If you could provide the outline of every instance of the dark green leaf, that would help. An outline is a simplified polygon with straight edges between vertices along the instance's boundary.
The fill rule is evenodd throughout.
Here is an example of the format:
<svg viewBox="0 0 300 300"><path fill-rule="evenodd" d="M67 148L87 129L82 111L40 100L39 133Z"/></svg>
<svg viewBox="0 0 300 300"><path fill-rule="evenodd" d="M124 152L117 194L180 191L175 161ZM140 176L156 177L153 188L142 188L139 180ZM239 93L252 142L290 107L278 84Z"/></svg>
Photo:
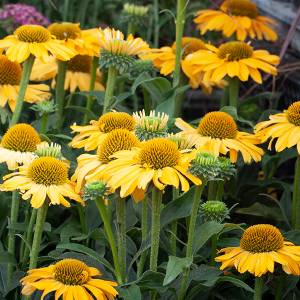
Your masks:
<svg viewBox="0 0 300 300"><path fill-rule="evenodd" d="M137 284L133 284L128 287L124 287L120 289L119 290L119 297L120 297L125 300L141 300L142 298L141 292L139 286L135 285Z"/></svg>
<svg viewBox="0 0 300 300"><path fill-rule="evenodd" d="M84 107L72 105L70 106L66 106L65 109L68 110L73 110L83 113L85 115L87 114L89 118L95 120L93 119L97 119L97 117L93 112L88 109Z"/></svg>
<svg viewBox="0 0 300 300"><path fill-rule="evenodd" d="M228 276L223 276L218 279L218 283L223 282L229 282L236 286L244 289L252 293L254 293L254 290L248 285L242 281L234 277Z"/></svg>

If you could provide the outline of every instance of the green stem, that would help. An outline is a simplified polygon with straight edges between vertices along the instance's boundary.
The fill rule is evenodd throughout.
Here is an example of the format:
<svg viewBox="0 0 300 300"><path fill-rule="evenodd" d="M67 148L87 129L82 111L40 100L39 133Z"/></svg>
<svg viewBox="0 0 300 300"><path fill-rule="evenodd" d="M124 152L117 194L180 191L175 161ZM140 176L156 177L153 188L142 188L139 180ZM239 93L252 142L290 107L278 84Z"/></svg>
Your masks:
<svg viewBox="0 0 300 300"><path fill-rule="evenodd" d="M126 200L118 197L116 201L116 211L117 215L118 231L118 253L120 261L121 272L122 276L124 282L125 281L126 273Z"/></svg>
<svg viewBox="0 0 300 300"><path fill-rule="evenodd" d="M262 298L264 282L262 277L255 277L255 290L253 300L261 300Z"/></svg>
<svg viewBox="0 0 300 300"><path fill-rule="evenodd" d="M177 234L177 229L178 225L177 220L176 220L171 223L171 232L172 232L170 236L170 248L172 255L176 256L177 242L176 238ZM173 188L172 199L174 200L178 198L179 196L179 190L175 188Z"/></svg>
<svg viewBox="0 0 300 300"><path fill-rule="evenodd" d="M211 238L211 265L215 265L215 259L217 252L218 235L216 234L214 234Z"/></svg>
<svg viewBox="0 0 300 300"><path fill-rule="evenodd" d="M29 81L31 72L35 57L32 55L30 55L27 60L23 63L23 69L22 74L19 91L18 97L16 102L16 106L11 119L10 126L12 126L18 123L21 113L23 105L24 99Z"/></svg>
<svg viewBox="0 0 300 300"><path fill-rule="evenodd" d="M189 225L188 234L188 238L186 252L186 257L189 258L189 257L193 258L193 246L194 236L198 212L201 201L201 196L205 185L204 182L201 186L196 186L194 195L193 200ZM187 287L190 269L188 268L186 269L185 269L181 283L179 294L179 300L181 300L185 299L185 295Z"/></svg>
<svg viewBox="0 0 300 300"><path fill-rule="evenodd" d="M31 251L30 256L29 270L36 268L37 266L38 257L42 238L43 230L46 218L48 207L48 203L45 201L43 205L37 210L37 215L34 233Z"/></svg>
<svg viewBox="0 0 300 300"><path fill-rule="evenodd" d="M234 78L229 78L229 88L228 86L229 92L229 105L234 107L237 108L238 106L239 92L239 88L240 82L238 78L236 77L232 77Z"/></svg>
<svg viewBox="0 0 300 300"><path fill-rule="evenodd" d="M91 77L89 89L90 94L89 95L87 99L86 108L87 110L91 110L93 105L94 98L91 94L91 92L93 92L95 88L95 84L96 80L97 70L99 62L99 58L97 57L93 57L92 64L91 73ZM83 125L86 125L88 123L89 119L89 117L87 113L84 115Z"/></svg>
<svg viewBox="0 0 300 300"><path fill-rule="evenodd" d="M282 297L284 285L286 277L285 274L281 274L278 278L275 294L275 300L281 300L284 298Z"/></svg>
<svg viewBox="0 0 300 300"><path fill-rule="evenodd" d="M63 20L64 22L68 21L68 16L69 8L70 0L64 0L63 13Z"/></svg>
<svg viewBox="0 0 300 300"><path fill-rule="evenodd" d="M215 200L220 201L222 201L223 196L224 192L224 184L225 182L220 180L220 181L217 182L217 190Z"/></svg>
<svg viewBox="0 0 300 300"><path fill-rule="evenodd" d="M19 204L20 204L19 193L18 191L13 191L12 194L11 210L10 215L10 224L8 240L8 253L12 255L13 256L15 256L15 229L14 229L18 220ZM12 282L12 278L14 269L14 265L10 263L8 265L7 277L8 275L8 287Z"/></svg>
<svg viewBox="0 0 300 300"><path fill-rule="evenodd" d="M82 231L83 234L86 235L88 234L88 229L86 220L85 211L83 208L83 206L79 203L76 204L79 217L81 227Z"/></svg>
<svg viewBox="0 0 300 300"><path fill-rule="evenodd" d="M300 155L298 155L296 160L295 167L294 183L292 203L292 224L294 229L300 229Z"/></svg>
<svg viewBox="0 0 300 300"><path fill-rule="evenodd" d="M116 80L118 73L117 69L111 66L110 66L108 70L108 76L107 81L105 94L104 101L103 110L103 114L107 112L107 111L110 107L111 103L111 100L114 94L115 84L116 86Z"/></svg>
<svg viewBox="0 0 300 300"><path fill-rule="evenodd" d="M37 209L32 209L32 210L28 226L26 233L26 240L29 245L33 244L32 243L33 231L37 216ZM22 259L22 263L25 264L27 260L30 253L30 249L26 245Z"/></svg>
<svg viewBox="0 0 300 300"><path fill-rule="evenodd" d="M159 24L159 1L157 0L153 0L153 5L154 23L154 37L153 46L154 48L158 48L159 44L159 33L160 29Z"/></svg>
<svg viewBox="0 0 300 300"><path fill-rule="evenodd" d="M28 224L30 219L31 211L29 203L30 202L26 202L24 210L24 223L27 224ZM26 245L24 240L27 240L27 232L25 232L23 236L23 239L21 240L20 253L19 252L20 261L22 261L22 257L23 258Z"/></svg>
<svg viewBox="0 0 300 300"><path fill-rule="evenodd" d="M46 133L47 129L48 118L48 114L46 113L45 113L41 116L40 123L41 121L40 129L40 133L44 133L42 134Z"/></svg>
<svg viewBox="0 0 300 300"><path fill-rule="evenodd" d="M173 87L177 87L180 86L181 77L182 77L181 73L181 69L182 47L182 39L184 30L185 20L185 16L187 1L185 0L177 0L177 7L176 28L176 48L175 69L173 75ZM176 97L175 98L174 109L173 113L173 117L176 117L180 115L181 110L182 106L183 96L183 95Z"/></svg>
<svg viewBox="0 0 300 300"><path fill-rule="evenodd" d="M151 241L150 262L150 270L156 272L157 270L157 265L159 248L160 232L160 217L161 211L162 195L162 191L156 188L153 188L152 193L152 214L151 235Z"/></svg>
<svg viewBox="0 0 300 300"><path fill-rule="evenodd" d="M216 200L216 196L217 188L218 184L217 181L210 181L208 185L208 199L206 200Z"/></svg>
<svg viewBox="0 0 300 300"><path fill-rule="evenodd" d="M116 278L119 284L123 283L118 255L118 253L116 243L112 229L111 224L109 220L106 207L103 198L100 198L96 200L96 205L104 225L104 229L110 246L110 249L112 253L114 263L115 273Z"/></svg>
<svg viewBox="0 0 300 300"><path fill-rule="evenodd" d="M143 97L144 103L144 108L146 115L149 115L152 108L152 104L151 99L149 95L149 93L143 86L142 88Z"/></svg>
<svg viewBox="0 0 300 300"><path fill-rule="evenodd" d="M56 112L56 129L60 130L62 126L63 122L63 115L64 105L65 91L64 89L67 66L68 62L59 60L57 61L58 67L58 71L56 81L55 93L57 109Z"/></svg>
<svg viewBox="0 0 300 300"><path fill-rule="evenodd" d="M131 22L128 23L127 32L127 36L131 35L135 35L136 29L135 25Z"/></svg>
<svg viewBox="0 0 300 300"><path fill-rule="evenodd" d="M142 202L142 208L141 223L142 243L142 244L146 241L148 233L148 202L146 197ZM138 278L142 275L143 271L147 256L147 250L145 250L141 255L138 265L137 270L137 278Z"/></svg>
<svg viewBox="0 0 300 300"><path fill-rule="evenodd" d="M220 104L220 108L223 108L224 106L228 106L229 102L228 104L229 98L228 100L229 96L229 89L227 85L224 89L223 94L221 98Z"/></svg>

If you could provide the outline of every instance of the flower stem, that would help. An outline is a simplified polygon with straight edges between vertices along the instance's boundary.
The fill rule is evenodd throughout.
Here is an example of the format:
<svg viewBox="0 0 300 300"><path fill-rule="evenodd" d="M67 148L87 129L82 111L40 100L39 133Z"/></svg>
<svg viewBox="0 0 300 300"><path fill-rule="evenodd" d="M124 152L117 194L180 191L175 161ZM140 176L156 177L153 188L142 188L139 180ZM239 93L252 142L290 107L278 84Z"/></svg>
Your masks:
<svg viewBox="0 0 300 300"><path fill-rule="evenodd" d="M264 282L262 277L255 277L255 290L253 300L261 300L262 298Z"/></svg>
<svg viewBox="0 0 300 300"><path fill-rule="evenodd" d="M216 234L214 234L211 238L211 265L215 265L215 259L217 252L218 235Z"/></svg>
<svg viewBox="0 0 300 300"><path fill-rule="evenodd" d="M118 73L117 69L112 66L111 65L108 69L108 76L107 81L105 94L104 101L103 110L103 114L106 113L109 108L110 108L111 100L114 94L115 84L116 84L116 80Z"/></svg>
<svg viewBox="0 0 300 300"><path fill-rule="evenodd" d="M223 94L221 98L220 104L220 108L224 108L223 107L228 105L229 89L227 85L224 89Z"/></svg>
<svg viewBox="0 0 300 300"><path fill-rule="evenodd" d="M112 253L114 263L115 273L116 278L119 284L122 284L123 282L120 269L120 265L119 261L117 248L115 239L113 233L112 229L111 224L109 220L106 207L103 198L100 198L96 200L96 205L104 225L105 232L110 246L110 249Z"/></svg>
<svg viewBox="0 0 300 300"><path fill-rule="evenodd" d="M48 114L46 113L45 113L41 116L40 123L41 121L40 129L40 133L44 133L42 134L46 133L47 129L48 118Z"/></svg>
<svg viewBox="0 0 300 300"><path fill-rule="evenodd" d="M300 155L298 155L296 161L295 166L294 185L293 191L292 210L292 224L294 229L300 229Z"/></svg>
<svg viewBox="0 0 300 300"><path fill-rule="evenodd" d="M146 241L148 232L148 202L146 197L142 202L142 209L141 224L142 240L142 244ZM142 275L144 266L146 261L147 255L147 250L145 250L141 255L137 268L137 278L138 278Z"/></svg>
<svg viewBox="0 0 300 300"><path fill-rule="evenodd" d="M149 115L152 108L152 105L151 100L149 94L149 93L143 86L142 88L143 97L144 103L144 108L146 115Z"/></svg>
<svg viewBox="0 0 300 300"><path fill-rule="evenodd" d="M192 259L193 255L193 245L195 229L198 212L201 201L201 196L205 185L203 182L202 185L196 186L195 190L191 212L190 220L189 224L188 237L186 252L186 256L187 258L191 257ZM179 298L177 299L181 300L185 299L185 294L186 292L189 275L189 268L185 269L181 283L179 294Z"/></svg>
<svg viewBox="0 0 300 300"><path fill-rule="evenodd" d="M29 245L33 244L32 243L33 231L37 216L37 209L32 209L32 210L28 226L26 233L26 240ZM27 260L30 252L30 249L27 247L25 247L24 253L22 258L22 262L24 265Z"/></svg>
<svg viewBox="0 0 300 300"><path fill-rule="evenodd" d="M92 64L91 73L91 77L89 89L90 94L89 95L87 99L86 108L87 110L91 110L93 105L94 98L91 94L91 92L93 92L95 88L95 84L96 80L97 70L99 62L99 58L97 57L93 57ZM87 113L84 116L83 125L85 125L88 123L89 119L89 117Z"/></svg>
<svg viewBox="0 0 300 300"><path fill-rule="evenodd" d="M229 78L229 105L234 107L236 108L238 107L239 91L239 85L240 83L238 78L236 77L232 77L234 78Z"/></svg>
<svg viewBox="0 0 300 300"><path fill-rule="evenodd" d="M160 233L160 217L161 211L162 195L162 191L156 188L153 188L152 193L152 214L151 235L151 241L150 262L150 270L156 272L157 270L157 264L159 247Z"/></svg>
<svg viewBox="0 0 300 300"><path fill-rule="evenodd" d="M184 30L185 20L185 13L187 4L187 0L177 0L177 7L176 28L176 48L175 69L173 75L173 87L177 87L180 85L181 77L181 69L182 47L182 39ZM182 103L182 98L183 97L179 96L174 98L174 106L173 117L176 117L180 115Z"/></svg>
<svg viewBox="0 0 300 300"><path fill-rule="evenodd" d="M127 32L127 36L131 35L135 35L136 30L135 25L131 22L128 23Z"/></svg>
<svg viewBox="0 0 300 300"><path fill-rule="evenodd" d="M123 281L125 281L126 273L126 200L118 197L116 201L116 211L117 215L118 231L118 253L120 260L121 273L122 275Z"/></svg>
<svg viewBox="0 0 300 300"><path fill-rule="evenodd" d="M40 247L44 225L46 218L48 208L48 204L49 203L45 202L44 203L37 211L37 215L34 233L30 257L29 270L33 269L37 267L37 262L40 249Z"/></svg>
<svg viewBox="0 0 300 300"><path fill-rule="evenodd" d="M63 122L63 115L64 105L65 91L64 89L67 66L68 62L59 60L57 61L58 67L58 71L56 81L56 87L55 94L57 107L56 114L56 129L60 130L62 126Z"/></svg>
<svg viewBox="0 0 300 300"><path fill-rule="evenodd" d="M10 126L15 125L19 120L21 113L23 105L24 99L29 81L31 72L35 57L32 55L30 55L27 60L23 63L23 67L22 74L19 91L18 97L16 102L16 106L11 119Z"/></svg>
<svg viewBox="0 0 300 300"><path fill-rule="evenodd" d="M222 180L221 180L217 182L217 190L215 200L220 201L222 201L223 196L224 192L224 183L226 183Z"/></svg>
<svg viewBox="0 0 300 300"><path fill-rule="evenodd" d="M15 227L18 219L19 205L20 204L19 193L18 191L13 191L12 194L11 210L10 215L10 226L8 240L8 253L12 255L13 256L15 256ZM8 287L11 283L14 269L14 265L10 262L8 265L7 275L8 279Z"/></svg>
<svg viewBox="0 0 300 300"><path fill-rule="evenodd" d="M176 238L177 234L177 230L178 224L177 220L176 220L171 223L171 230L172 234L170 236L170 248L172 255L176 256L177 242ZM172 199L174 200L178 198L179 197L179 193L178 189L174 188L173 187Z"/></svg>
<svg viewBox="0 0 300 300"><path fill-rule="evenodd" d="M216 200L216 196L217 188L218 184L217 181L210 181L208 185L208 199L206 200Z"/></svg>
<svg viewBox="0 0 300 300"><path fill-rule="evenodd" d="M281 274L278 278L277 285L275 293L275 300L279 300L283 299L282 295L283 293L283 289L286 278L286 275L285 274Z"/></svg>
<svg viewBox="0 0 300 300"><path fill-rule="evenodd" d="M87 222L86 221L85 211L80 203L78 203L76 204L79 217L81 228L83 234L86 235L88 234ZM86 241L87 243L87 240Z"/></svg>
<svg viewBox="0 0 300 300"><path fill-rule="evenodd" d="M153 44L154 48L158 48L159 44L159 33L160 29L159 24L159 1L157 0L153 0L153 6L154 24L154 39Z"/></svg>

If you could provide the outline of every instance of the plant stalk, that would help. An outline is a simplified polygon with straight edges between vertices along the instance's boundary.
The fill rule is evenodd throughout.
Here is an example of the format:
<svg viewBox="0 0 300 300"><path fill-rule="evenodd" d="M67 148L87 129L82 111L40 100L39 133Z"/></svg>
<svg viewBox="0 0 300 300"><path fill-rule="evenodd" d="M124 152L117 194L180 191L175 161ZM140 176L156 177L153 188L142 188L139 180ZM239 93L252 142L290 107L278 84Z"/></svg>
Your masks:
<svg viewBox="0 0 300 300"><path fill-rule="evenodd" d="M154 37L153 46L154 48L158 48L159 44L159 33L160 29L159 22L159 1L157 0L153 0L153 4L154 24Z"/></svg>
<svg viewBox="0 0 300 300"><path fill-rule="evenodd" d="M264 282L262 277L255 277L255 290L253 300L261 300L262 298Z"/></svg>
<svg viewBox="0 0 300 300"><path fill-rule="evenodd" d="M295 167L294 185L293 189L292 208L292 224L294 229L300 229L300 155L298 155L296 160Z"/></svg>
<svg viewBox="0 0 300 300"><path fill-rule="evenodd" d="M240 83L239 78L235 77L231 78L229 78L229 88L228 86L229 92L229 105L234 107L236 108L238 107L239 91L239 87Z"/></svg>
<svg viewBox="0 0 300 300"><path fill-rule="evenodd" d="M104 101L103 110L103 114L107 112L110 107L111 103L111 99L112 99L114 95L114 91L116 83L116 79L118 74L118 70L115 68L111 66L108 69L108 76L107 81L105 94Z"/></svg>

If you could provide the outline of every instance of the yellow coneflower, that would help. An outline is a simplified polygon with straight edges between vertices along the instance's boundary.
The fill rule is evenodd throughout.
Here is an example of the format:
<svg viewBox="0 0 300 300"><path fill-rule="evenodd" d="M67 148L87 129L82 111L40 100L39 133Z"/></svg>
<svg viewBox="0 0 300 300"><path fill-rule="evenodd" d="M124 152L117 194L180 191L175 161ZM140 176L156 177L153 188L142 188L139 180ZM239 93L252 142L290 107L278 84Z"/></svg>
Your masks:
<svg viewBox="0 0 300 300"><path fill-rule="evenodd" d="M133 131L135 127L135 121L133 117L128 114L124 112L110 112L101 116L98 121L94 120L90 122L90 125L84 126L73 125L71 128L74 133L78 133L73 139L69 146L75 148L83 148L87 151L95 150L109 132L115 129L128 129L129 131Z"/></svg>
<svg viewBox="0 0 300 300"><path fill-rule="evenodd" d="M23 285L22 294L28 296L32 295L36 291L41 291L42 293L41 300L43 300L50 292L55 292L55 299L60 299L58 298L77 300L90 299L95 296L95 299L107 299L114 300L118 294L115 288L118 284L116 282L104 280L98 277L102 275L99 270L93 267L90 267L80 260L74 259L64 259L52 265L45 267L28 271L28 275L21 279L21 284Z"/></svg>
<svg viewBox="0 0 300 300"><path fill-rule="evenodd" d="M192 175L187 171L189 166L189 157L179 151L176 144L168 139L164 138L155 138L145 142L139 146L127 151L120 151L112 156L113 160L108 164L105 170L106 174L111 177L108 181L109 185L115 189L120 188L120 196L125 197L131 194L137 189L145 191L148 187L152 182L157 189L162 190L168 185L174 186L176 189L180 189L180 185L182 191L188 191L190 186L187 178L197 185L201 184L201 180Z"/></svg>
<svg viewBox="0 0 300 300"><path fill-rule="evenodd" d="M0 163L5 162L10 170L16 169L19 165L26 164L30 163L36 156L34 152L37 150L37 146L42 142L36 130L31 126L27 124L16 124L6 131L2 139L0 145Z"/></svg>
<svg viewBox="0 0 300 300"><path fill-rule="evenodd" d="M133 147L138 146L139 142L137 138L133 133L126 129L116 129L109 132L98 147L96 155L84 154L80 155L77 159L78 165L72 178L73 181L76 181L76 191L79 193L86 181L91 182L101 180L105 174L103 174L103 170L108 163L112 160L112 155L119 151L124 150L129 150Z"/></svg>
<svg viewBox="0 0 300 300"><path fill-rule="evenodd" d="M222 263L221 270L233 267L235 267L239 273L249 272L255 276L260 277L268 272L273 273L275 263L282 265L282 270L288 274L300 276L300 246L295 246L293 243L285 241L280 231L274 226L267 224L261 224L252 226L245 230L241 239L239 247L228 247L220 250L219 252L221 255L215 258L216 261Z"/></svg>
<svg viewBox="0 0 300 300"><path fill-rule="evenodd" d="M0 41L0 48L6 50L6 54L9 60L14 61L21 63L23 62L31 55L45 62L49 56L49 55L53 55L57 58L63 61L68 60L76 54L73 49L68 48L64 45L63 41L58 40L51 34L49 30L39 25L23 25L16 29L13 35L10 35L1 40Z"/></svg>
<svg viewBox="0 0 300 300"><path fill-rule="evenodd" d="M64 198L67 197L83 204L83 202L79 195L75 192L73 183L68 178L68 166L65 162L53 157L41 157L33 160L28 164L20 167L18 172L17 172L4 176L4 183L0 185L0 191L9 191L20 190L22 194L22 198L25 200L31 199L31 206L34 208L40 208L48 198L49 200L49 205L62 205L66 207L70 207L70 203Z"/></svg>
<svg viewBox="0 0 300 300"><path fill-rule="evenodd" d="M19 63L10 61L5 55L0 55L0 106L5 107L7 103L12 111L16 110L15 109L18 96L20 88L20 84L22 73L22 68ZM49 92L49 86L44 84L29 84L27 87L24 98L24 101L30 103L34 103L48 99L52 96Z"/></svg>
<svg viewBox="0 0 300 300"><path fill-rule="evenodd" d="M268 41L276 41L278 37L276 32L272 28L275 24L274 20L268 17L260 15L256 4L248 0L225 0L218 10L202 10L198 12L198 16L193 20L198 26L202 34L204 34L208 31L221 31L225 37L230 37L235 34L237 39L243 42L247 37L256 38L260 40L264 39Z"/></svg>
<svg viewBox="0 0 300 300"><path fill-rule="evenodd" d="M69 91L72 93L78 89L80 91L89 91L90 87L91 77L92 57L87 55L76 55L67 62L67 67L64 85L64 89ZM43 63L39 60L36 60L33 66L31 76L31 80L35 81L39 81L52 79L52 87L55 88L55 78L57 74L58 70L57 63L55 57L50 57L47 63ZM104 87L101 82L102 75L98 68L97 72L94 90L99 91L103 91Z"/></svg>
<svg viewBox="0 0 300 300"><path fill-rule="evenodd" d="M206 47L210 50L200 50L187 56L186 59L187 63L184 70L189 77L193 77L200 73L204 73L203 80L206 81L220 81L226 76L232 78L236 77L243 81L248 81L250 76L255 82L262 84L262 78L259 70L272 75L277 75L277 70L275 66L279 64L279 57L276 55L271 55L267 50L254 50L248 43L234 41L222 44L219 48L209 45Z"/></svg>
<svg viewBox="0 0 300 300"><path fill-rule="evenodd" d="M224 154L225 155L229 153L230 159L232 162L236 162L238 157L238 153L241 152L243 158L246 163L250 163L253 159L256 162L260 161L264 151L255 145L260 144L261 140L255 135L239 131L236 123L230 115L224 112L219 112L217 111L208 113L202 118L197 129L191 126L180 118L176 119L175 125L182 130L181 134L183 135L190 136L195 142L196 147L202 150L210 152L216 155Z"/></svg>

